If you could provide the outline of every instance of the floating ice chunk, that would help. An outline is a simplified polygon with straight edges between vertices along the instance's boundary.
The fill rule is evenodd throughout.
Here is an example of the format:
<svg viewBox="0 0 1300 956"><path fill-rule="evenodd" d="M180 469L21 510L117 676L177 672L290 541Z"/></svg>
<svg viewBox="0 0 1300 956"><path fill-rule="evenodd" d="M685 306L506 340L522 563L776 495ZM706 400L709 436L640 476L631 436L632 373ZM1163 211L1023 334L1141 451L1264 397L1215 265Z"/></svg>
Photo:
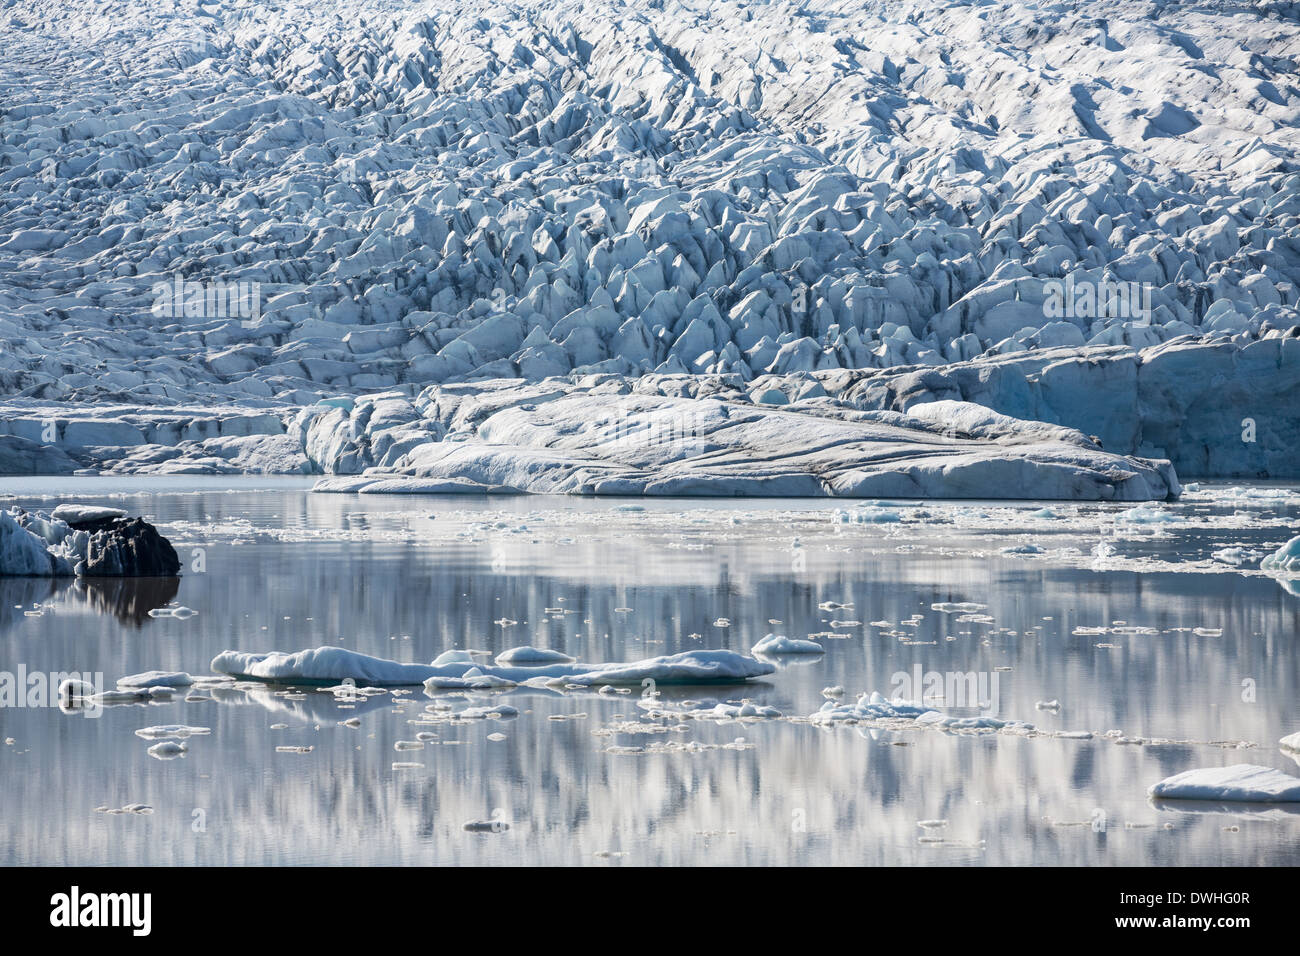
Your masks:
<svg viewBox="0 0 1300 956"><path fill-rule="evenodd" d="M188 747L182 742L168 740L157 743L147 749L148 754L156 759L165 760L174 759L185 755Z"/></svg>
<svg viewBox="0 0 1300 956"><path fill-rule="evenodd" d="M161 740L170 739L183 740L195 735L207 735L211 733L210 728L181 725L158 725L139 729L135 731L136 735L144 739L153 740Z"/></svg>
<svg viewBox="0 0 1300 956"><path fill-rule="evenodd" d="M187 619L196 615L197 612L185 606L177 606L173 607L165 607L152 609L148 612L149 616L154 618L171 617L179 619Z"/></svg>
<svg viewBox="0 0 1300 956"><path fill-rule="evenodd" d="M183 672L172 672L153 670L120 678L117 683L119 687L139 689L188 687L195 683L195 679L190 674Z"/></svg>
<svg viewBox="0 0 1300 956"><path fill-rule="evenodd" d="M852 520L858 523L899 523L902 519L898 512L888 508L872 506L866 506L855 510L852 514Z"/></svg>
<svg viewBox="0 0 1300 956"><path fill-rule="evenodd" d="M1039 546L1026 543L1001 549L1001 554L1014 555L1036 555L1045 553L1045 549Z"/></svg>
<svg viewBox="0 0 1300 956"><path fill-rule="evenodd" d="M1300 752L1300 731L1280 739L1279 744L1282 748L1293 751Z"/></svg>
<svg viewBox="0 0 1300 956"><path fill-rule="evenodd" d="M455 714L458 719L511 719L517 717L519 712L515 707L504 704L467 708Z"/></svg>
<svg viewBox="0 0 1300 956"><path fill-rule="evenodd" d="M1261 562L1261 569L1269 571L1300 571L1300 535L1296 535Z"/></svg>
<svg viewBox="0 0 1300 956"><path fill-rule="evenodd" d="M501 653L495 658L495 662L500 665L511 664L542 664L565 663L573 662L575 658L558 651L528 646L522 646L509 649Z"/></svg>
<svg viewBox="0 0 1300 956"><path fill-rule="evenodd" d="M981 730L985 729L1023 731L1034 731L1034 725L1022 721L1008 720L986 715L967 717L948 716L932 710L918 716L916 720L917 724L952 730Z"/></svg>
<svg viewBox="0 0 1300 956"><path fill-rule="evenodd" d="M419 750L424 749L425 745L423 741L416 740L412 741L399 740L394 743L394 749L398 751L402 751Z"/></svg>
<svg viewBox="0 0 1300 956"><path fill-rule="evenodd" d="M931 604L931 609L945 613L969 613L987 609L988 605L971 602L940 602Z"/></svg>
<svg viewBox="0 0 1300 956"><path fill-rule="evenodd" d="M1239 547L1230 547L1215 551L1211 555L1212 559L1221 563L1233 565L1240 565L1259 557L1260 552Z"/></svg>
<svg viewBox="0 0 1300 956"><path fill-rule="evenodd" d="M94 522L112 518L121 518L126 516L127 512L122 509L110 507L69 503L64 503L55 507L51 515L54 519L63 521L70 525L80 523Z"/></svg>
<svg viewBox="0 0 1300 956"><path fill-rule="evenodd" d="M1148 504L1142 504L1119 513L1116 517L1117 521L1140 524L1181 523L1184 519L1180 516L1170 511Z"/></svg>
<svg viewBox="0 0 1300 956"><path fill-rule="evenodd" d="M825 652L823 646L815 641L800 639L769 633L752 647L751 651L754 655L805 654L820 654Z"/></svg>
<svg viewBox="0 0 1300 956"><path fill-rule="evenodd" d="M889 718L914 719L928 713L937 713L928 707L899 699L889 700L878 693L863 694L853 704L838 704L832 700L827 700L820 710L809 716L809 721L815 723L852 722Z"/></svg>
<svg viewBox="0 0 1300 956"><path fill-rule="evenodd" d="M1258 802L1300 802L1300 779L1271 768L1246 764L1239 764L1226 767L1194 769L1167 778L1151 786L1148 791L1150 797L1168 799Z"/></svg>
<svg viewBox="0 0 1300 956"><path fill-rule="evenodd" d="M638 684L649 678L661 684L742 682L775 672L772 664L727 650L697 650L628 663L562 663L529 667L477 665L460 657L467 652L453 652L458 659L445 662L446 653L432 664L400 663L336 647L321 647L288 654L279 652L253 653L226 651L214 657L211 669L243 679L288 683L326 683L350 679L383 686L423 685L428 689L497 686L510 686L527 682L568 683L584 687L605 684Z"/></svg>
<svg viewBox="0 0 1300 956"><path fill-rule="evenodd" d="M770 719L782 717L781 712L775 708L745 700L738 704L718 703L714 707L694 710L688 712L693 719L722 720L729 720Z"/></svg>
<svg viewBox="0 0 1300 956"><path fill-rule="evenodd" d="M452 664L468 664L473 665L477 663L475 653L467 650L452 649L444 652L437 657L432 661L433 666L442 666Z"/></svg>
<svg viewBox="0 0 1300 956"><path fill-rule="evenodd" d="M463 829L468 832L481 833L493 833L504 832L510 828L509 823L501 820L494 820L490 821L473 821L467 822L463 825Z"/></svg>

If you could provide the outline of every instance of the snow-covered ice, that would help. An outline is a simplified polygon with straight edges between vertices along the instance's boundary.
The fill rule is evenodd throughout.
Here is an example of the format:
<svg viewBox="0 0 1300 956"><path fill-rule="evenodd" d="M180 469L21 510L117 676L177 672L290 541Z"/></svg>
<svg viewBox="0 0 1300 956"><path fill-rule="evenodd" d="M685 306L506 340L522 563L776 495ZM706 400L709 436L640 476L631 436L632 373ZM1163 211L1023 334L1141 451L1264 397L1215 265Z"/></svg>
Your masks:
<svg viewBox="0 0 1300 956"><path fill-rule="evenodd" d="M1266 767L1247 764L1239 764L1231 766L1189 770L1167 778L1151 786L1147 793L1152 797L1165 799L1202 800L1232 802L1300 802L1300 778Z"/></svg>
<svg viewBox="0 0 1300 956"><path fill-rule="evenodd" d="M381 686L423 685L428 689L498 686L507 687L526 683L571 684L585 686L636 684L648 679L664 684L740 682L771 674L775 666L728 650L692 651L627 663L582 664L561 662L535 666L491 666L464 659L453 652L451 661L440 658L429 664L405 663L369 656L338 647L320 647L289 654L277 652L254 654L228 650L213 658L211 670L238 678L287 683L317 683L349 679Z"/></svg>

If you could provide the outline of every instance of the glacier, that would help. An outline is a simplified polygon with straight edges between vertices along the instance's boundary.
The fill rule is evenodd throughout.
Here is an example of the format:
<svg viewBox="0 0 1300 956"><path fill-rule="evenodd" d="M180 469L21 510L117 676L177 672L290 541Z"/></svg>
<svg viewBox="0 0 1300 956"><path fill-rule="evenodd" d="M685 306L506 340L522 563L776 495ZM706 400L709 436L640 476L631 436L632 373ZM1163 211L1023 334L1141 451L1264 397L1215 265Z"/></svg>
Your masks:
<svg viewBox="0 0 1300 956"><path fill-rule="evenodd" d="M737 0L488 0L469 9L445 0L33 2L0 8L0 474L320 474L322 492L1004 497L1139 501L1178 497L1179 477L1300 478L1300 113L1298 4L1284 0L1231 4L874 0L742 3Z"/></svg>

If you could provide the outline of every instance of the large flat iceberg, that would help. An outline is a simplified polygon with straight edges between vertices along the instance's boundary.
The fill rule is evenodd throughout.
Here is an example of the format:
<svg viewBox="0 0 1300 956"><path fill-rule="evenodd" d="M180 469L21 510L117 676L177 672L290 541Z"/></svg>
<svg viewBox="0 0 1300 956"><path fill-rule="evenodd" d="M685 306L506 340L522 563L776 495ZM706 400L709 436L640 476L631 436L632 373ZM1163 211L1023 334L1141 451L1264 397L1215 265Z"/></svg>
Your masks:
<svg viewBox="0 0 1300 956"><path fill-rule="evenodd" d="M448 652L430 664L402 663L335 647L320 647L292 653L249 653L230 650L217 655L210 664L214 672L239 678L281 683L324 684L350 680L359 685L392 686L423 685L428 689L505 686L525 684L634 685L647 681L662 684L728 683L746 681L773 673L775 666L725 649L692 651L627 663L590 664L566 662L531 667L481 665L459 652Z"/></svg>
<svg viewBox="0 0 1300 956"><path fill-rule="evenodd" d="M1167 778L1151 786L1147 793L1153 798L1234 802L1300 802L1300 778L1263 766L1241 764L1224 767L1189 770Z"/></svg>

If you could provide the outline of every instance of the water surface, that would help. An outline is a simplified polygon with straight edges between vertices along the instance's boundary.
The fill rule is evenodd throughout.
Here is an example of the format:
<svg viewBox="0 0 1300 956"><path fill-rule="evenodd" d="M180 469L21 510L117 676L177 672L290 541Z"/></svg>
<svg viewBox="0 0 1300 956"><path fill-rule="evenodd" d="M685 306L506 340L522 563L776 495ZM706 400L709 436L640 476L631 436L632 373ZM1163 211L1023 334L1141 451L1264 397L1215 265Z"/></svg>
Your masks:
<svg viewBox="0 0 1300 956"><path fill-rule="evenodd" d="M149 516L176 545L186 571L177 581L0 581L0 670L100 672L107 681L153 668L202 674L220 650L294 650L328 644L404 661L427 661L451 647L500 651L523 643L555 648L583 661L626 661L696 648L748 649L768 632L820 639L825 655L778 661L778 672L753 685L660 690L665 708L748 698L800 719L820 708L825 688L892 693L898 673L974 674L1000 716L1033 723L1036 736L854 726L825 729L792 719L746 722L658 719L630 695L534 690L436 697L447 706L507 700L521 712L517 719L412 725L434 701L419 688L350 705L314 689L299 695L278 687L200 693L208 698L106 708L98 718L27 706L0 710L0 860L6 864L396 863L723 864L1293 864L1300 861L1300 816L1282 809L1151 804L1145 788L1182 769L1247 762L1300 772L1275 741L1300 729L1294 708L1300 599L1295 584L1231 569L1209 556L1224 547L1272 548L1295 533L1300 497L1288 488L1209 489L1165 510L1180 520L1148 523L1125 506L1078 506L963 502L859 507L822 501L677 501L312 495L307 480L221 479L17 479L0 482L12 505L47 508L64 499L117 505ZM209 727L179 760L155 760L134 730L163 723ZM179 603L198 612L189 619L150 616L149 610ZM421 751L394 750L419 731L438 733ZM499 832L466 832L468 821L508 821ZM97 812L136 803L153 807L149 815ZM974 612L934 610L952 602L987 606ZM1055 731L1091 731L1089 740L1051 736Z"/></svg>

